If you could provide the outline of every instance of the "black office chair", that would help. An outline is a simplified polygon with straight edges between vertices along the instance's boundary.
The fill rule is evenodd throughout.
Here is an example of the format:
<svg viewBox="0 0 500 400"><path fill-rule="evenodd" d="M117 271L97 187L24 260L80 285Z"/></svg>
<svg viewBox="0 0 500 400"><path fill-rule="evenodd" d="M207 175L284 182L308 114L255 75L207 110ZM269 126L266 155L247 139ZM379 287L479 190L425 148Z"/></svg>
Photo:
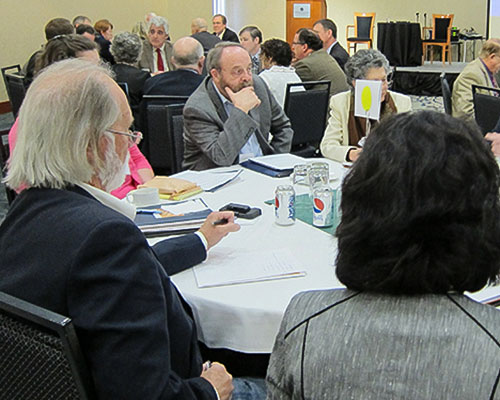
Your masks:
<svg viewBox="0 0 500 400"><path fill-rule="evenodd" d="M148 120L147 111L148 107L155 105L166 105L185 104L189 96L180 96L148 95L144 95L139 108L140 110L140 117L136 124L136 128L142 132L144 139L141 144L141 150L145 156L149 158L149 150L150 150L148 145L149 141L147 137L149 128L148 127Z"/></svg>
<svg viewBox="0 0 500 400"><path fill-rule="evenodd" d="M441 88L443 100L444 109L446 114L451 115L452 113L452 103L451 92L449 84L446 78L446 75L443 71L440 76Z"/></svg>
<svg viewBox="0 0 500 400"><path fill-rule="evenodd" d="M95 399L95 392L92 381L85 364L71 320L67 318L1 292L0 294L0 399Z"/></svg>
<svg viewBox="0 0 500 400"><path fill-rule="evenodd" d="M7 168L7 162L10 155L8 141L8 135L6 130L6 133L1 135L0 138L0 177L5 177ZM7 200L9 205L11 204L16 196L16 192L9 188L3 183L5 189L6 195Z"/></svg>
<svg viewBox="0 0 500 400"><path fill-rule="evenodd" d="M129 102L130 104L130 100L128 84L127 82L117 82L118 86L123 90L127 97L127 99Z"/></svg>
<svg viewBox="0 0 500 400"><path fill-rule="evenodd" d="M177 173L183 171L182 164L184 153L184 140L183 133L184 129L183 114L183 105L171 105L166 107L167 109L167 134L172 145L173 153L171 156L171 167L172 173Z"/></svg>
<svg viewBox="0 0 500 400"><path fill-rule="evenodd" d="M292 128L294 132L291 153L304 157L311 157L319 154L319 146L325 130L328 111L329 95L331 81L313 81L311 82L291 83L287 84L287 88L285 96L284 111L290 120ZM291 91L296 87L304 87L306 91Z"/></svg>
<svg viewBox="0 0 500 400"><path fill-rule="evenodd" d="M472 90L474 107L475 119L484 135L485 134L492 131L495 127L500 117L500 89L482 86L472 85ZM495 93L498 95L492 95L487 93Z"/></svg>
<svg viewBox="0 0 500 400"><path fill-rule="evenodd" d="M26 93L26 89L24 85L24 78L22 75L6 72L4 75L4 79L9 99L11 104L11 108L15 118L16 118Z"/></svg>
<svg viewBox="0 0 500 400"><path fill-rule="evenodd" d="M184 104L173 105L155 104L148 104L146 111L147 113L148 134L146 138L148 150L148 159L155 173L155 174L170 175L180 171L183 155L183 119L182 115Z"/></svg>

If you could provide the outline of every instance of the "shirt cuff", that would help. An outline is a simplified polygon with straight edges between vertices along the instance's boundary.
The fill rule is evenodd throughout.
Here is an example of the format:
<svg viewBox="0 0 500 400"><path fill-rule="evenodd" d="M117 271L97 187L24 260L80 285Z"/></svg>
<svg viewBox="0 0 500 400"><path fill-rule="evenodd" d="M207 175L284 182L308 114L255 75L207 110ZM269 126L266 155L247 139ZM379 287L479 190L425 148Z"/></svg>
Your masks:
<svg viewBox="0 0 500 400"><path fill-rule="evenodd" d="M199 231L194 232L194 234L198 236L204 247L207 252L208 249L208 242L203 233ZM219 400L219 397L218 398Z"/></svg>

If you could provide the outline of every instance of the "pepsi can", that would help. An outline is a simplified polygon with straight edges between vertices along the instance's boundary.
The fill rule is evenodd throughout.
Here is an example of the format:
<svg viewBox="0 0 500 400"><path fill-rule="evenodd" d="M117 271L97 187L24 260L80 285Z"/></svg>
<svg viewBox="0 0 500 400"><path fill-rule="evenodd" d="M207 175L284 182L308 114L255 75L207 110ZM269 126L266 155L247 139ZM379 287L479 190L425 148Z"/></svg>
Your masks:
<svg viewBox="0 0 500 400"><path fill-rule="evenodd" d="M293 186L289 185L281 185L276 188L275 195L275 218L276 224L284 226L294 224L296 219L295 214L295 192Z"/></svg>
<svg viewBox="0 0 500 400"><path fill-rule="evenodd" d="M333 189L328 186L321 186L313 189L313 225L317 227L329 227L333 225Z"/></svg>

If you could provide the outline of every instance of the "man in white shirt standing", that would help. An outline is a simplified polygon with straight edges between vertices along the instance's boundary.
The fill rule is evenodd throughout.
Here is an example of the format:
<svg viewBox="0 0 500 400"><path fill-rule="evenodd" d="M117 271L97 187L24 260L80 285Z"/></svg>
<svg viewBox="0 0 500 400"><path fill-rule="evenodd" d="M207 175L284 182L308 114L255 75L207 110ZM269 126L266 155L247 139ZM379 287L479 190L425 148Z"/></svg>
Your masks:
<svg viewBox="0 0 500 400"><path fill-rule="evenodd" d="M144 44L142 56L139 62L139 68L148 70L154 75L160 73L173 70L174 68L171 62L172 48L172 44L168 41L169 37L169 28L168 21L163 17L159 16L155 16L150 19L148 26L148 40Z"/></svg>

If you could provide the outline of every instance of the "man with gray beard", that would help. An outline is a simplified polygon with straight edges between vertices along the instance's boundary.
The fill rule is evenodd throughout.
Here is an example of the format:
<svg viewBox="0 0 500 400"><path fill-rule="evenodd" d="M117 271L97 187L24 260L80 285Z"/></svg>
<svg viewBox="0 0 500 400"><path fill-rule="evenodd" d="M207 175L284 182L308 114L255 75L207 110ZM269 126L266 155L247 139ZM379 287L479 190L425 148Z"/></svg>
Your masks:
<svg viewBox="0 0 500 400"><path fill-rule="evenodd" d="M289 120L261 78L252 74L252 63L248 51L239 44L227 42L220 42L208 53L206 65L209 75L189 98L184 109L184 140L185 146L183 166L187 169L200 170L235 164L249 157L280 153L286 153L290 151L293 133ZM268 141L271 134L272 140Z"/></svg>
<svg viewBox="0 0 500 400"><path fill-rule="evenodd" d="M42 72L32 84L20 110L17 142L9 166L6 182L11 188L25 188L16 198L0 228L0 291L71 318L91 373L98 399L229 399L238 379L233 380L222 364L214 363L203 368L194 322L189 315L188 307L179 296L166 271L174 273L199 263L206 258L207 251L229 233L239 229L231 212L212 213L197 233L160 242L152 248L134 223L135 208L107 193L123 183L129 145L135 143L140 133L130 131L132 116L124 93L112 79L107 69L82 60L72 59L55 63ZM225 218L229 223L215 226L214 221Z"/></svg>

